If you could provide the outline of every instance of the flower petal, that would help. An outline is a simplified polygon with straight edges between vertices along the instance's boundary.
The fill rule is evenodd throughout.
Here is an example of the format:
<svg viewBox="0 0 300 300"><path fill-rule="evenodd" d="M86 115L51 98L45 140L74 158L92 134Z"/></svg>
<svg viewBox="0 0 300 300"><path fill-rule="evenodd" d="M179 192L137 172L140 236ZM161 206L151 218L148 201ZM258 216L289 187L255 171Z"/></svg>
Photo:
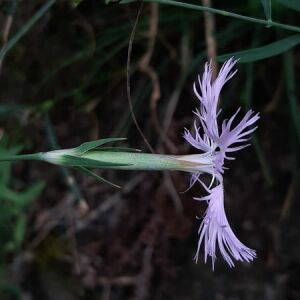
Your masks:
<svg viewBox="0 0 300 300"><path fill-rule="evenodd" d="M208 207L206 211L202 222L199 229L199 238L197 250L195 257L196 262L198 259L200 249L203 243L204 249L205 263L209 255L212 261L212 267L214 270L217 248L221 253L221 254L230 267L234 267L234 261L251 262L256 256L256 252L240 242L233 232L228 222L224 208L224 198L223 183L219 183L216 187L212 188L209 195L201 198L198 200L206 200L208 203Z"/></svg>

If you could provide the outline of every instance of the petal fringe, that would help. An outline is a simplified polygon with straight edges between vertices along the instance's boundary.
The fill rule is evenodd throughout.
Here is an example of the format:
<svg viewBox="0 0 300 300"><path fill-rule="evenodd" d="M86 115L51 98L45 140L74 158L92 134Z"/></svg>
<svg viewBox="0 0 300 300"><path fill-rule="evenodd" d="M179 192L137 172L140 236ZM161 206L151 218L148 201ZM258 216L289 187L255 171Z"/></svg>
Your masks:
<svg viewBox="0 0 300 300"><path fill-rule="evenodd" d="M198 259L201 246L203 245L204 249L205 264L209 255L211 258L213 271L216 258L216 253L218 249L223 257L230 267L234 267L235 265L234 261L251 262L256 256L256 252L240 242L233 232L228 222L224 208L224 196L223 183L218 183L220 184L211 189L209 195L196 199L207 201L208 206L198 232L199 236L198 246L195 257L196 263Z"/></svg>

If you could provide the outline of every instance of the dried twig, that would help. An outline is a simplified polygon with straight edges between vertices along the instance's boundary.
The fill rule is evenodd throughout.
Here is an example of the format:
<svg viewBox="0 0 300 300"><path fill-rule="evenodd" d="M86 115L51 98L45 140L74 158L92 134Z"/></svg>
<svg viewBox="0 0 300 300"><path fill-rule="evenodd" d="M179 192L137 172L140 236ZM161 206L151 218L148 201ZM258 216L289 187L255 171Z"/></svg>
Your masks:
<svg viewBox="0 0 300 300"><path fill-rule="evenodd" d="M168 147L171 152L176 153L176 147L169 139L163 131L159 123L156 112L157 102L160 97L160 87L158 77L156 73L150 65L150 61L152 56L158 31L159 11L158 4L152 3L150 7L151 11L150 21L148 35L148 47L146 52L141 59L139 63L139 69L147 75L151 79L152 85L152 91L150 101L150 105L152 121L156 129L163 141ZM143 133L134 115L132 102L130 90L130 59L132 50L132 46L137 26L143 6L143 2L142 2L139 9L132 31L129 43L128 51L127 64L127 95L129 103L130 111L134 122L137 128L144 140L150 151L154 154L154 149L150 145ZM181 211L181 204L175 188L169 175L164 175L167 186L177 211Z"/></svg>
<svg viewBox="0 0 300 300"><path fill-rule="evenodd" d="M38 232L32 241L30 241L27 247L28 250L31 250L37 247L49 234L61 221L67 214L71 206L74 202L74 198L73 194L69 194L63 201L58 203L58 205L51 209L48 209L44 212L39 214L39 219L38 217L33 229Z"/></svg>
<svg viewBox="0 0 300 300"><path fill-rule="evenodd" d="M150 64L151 59L153 54L154 48L158 34L159 12L159 7L157 3L151 3L150 6L149 29L147 34L148 40L148 45L147 49L145 53L140 60L139 64L139 68L141 72L145 73L150 79L152 84L152 92L150 98L150 102L151 120L153 124L155 129L163 142L172 153L176 153L177 151L176 147L162 129L157 115L157 103L161 95L159 79L157 74Z"/></svg>
<svg viewBox="0 0 300 300"><path fill-rule="evenodd" d="M213 74L212 75L212 79L214 79L217 77L218 67L216 59L217 53L217 45L216 40L214 36L215 28L215 19L214 15L209 12L205 11L204 14L205 32L205 36L207 48L207 54L212 63ZM202 0L202 4L207 7L211 7L211 0Z"/></svg>
<svg viewBox="0 0 300 300"><path fill-rule="evenodd" d="M149 287L152 274L152 266L151 262L153 254L153 250L154 250L152 246L148 246L145 250L144 252L142 269L140 273L137 277L136 287L135 294L133 298L133 300L142 300L147 298L149 291Z"/></svg>
<svg viewBox="0 0 300 300"><path fill-rule="evenodd" d="M119 286L128 286L135 285L137 280L136 277L138 276L120 276L118 277L111 278L105 277L99 277L98 279L98 283L99 285L108 286L114 285Z"/></svg>
<svg viewBox="0 0 300 300"><path fill-rule="evenodd" d="M170 97L168 101L168 104L164 118L163 125L163 130L166 134L171 124L171 122L177 106L179 98L187 76L188 66L190 58L189 56L188 39L189 34L185 34L182 39L181 42L181 65L180 76L176 84L173 92Z"/></svg>
<svg viewBox="0 0 300 300"><path fill-rule="evenodd" d="M136 290L135 289L135 294L133 298L135 300L141 300L147 298L148 288L152 273L152 268L151 261L153 253L153 247L150 246L145 249L142 265L142 270L138 274L134 275L122 276L114 277L112 278L103 276L98 278L98 284L104 287L104 292L102 296L103 299L109 299L110 292L112 286L123 287L134 286Z"/></svg>
<svg viewBox="0 0 300 300"><path fill-rule="evenodd" d="M82 230L86 228L93 222L100 219L101 215L102 215L107 212L113 207L119 203L122 197L122 195L125 195L132 191L139 184L145 179L145 174L139 174L130 181L124 186L122 190L119 190L111 195L103 202L96 208L90 211L88 215L87 215L83 218L78 220L76 224L76 229L77 231ZM72 232L68 232L69 235Z"/></svg>

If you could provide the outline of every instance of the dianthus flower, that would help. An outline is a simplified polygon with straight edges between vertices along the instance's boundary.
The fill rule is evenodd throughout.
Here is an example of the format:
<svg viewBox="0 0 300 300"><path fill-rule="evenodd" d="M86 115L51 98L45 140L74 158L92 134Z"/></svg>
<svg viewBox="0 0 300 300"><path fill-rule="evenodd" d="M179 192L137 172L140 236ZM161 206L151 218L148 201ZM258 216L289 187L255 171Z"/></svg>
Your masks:
<svg viewBox="0 0 300 300"><path fill-rule="evenodd" d="M222 67L216 79L212 82L212 69L210 64L206 64L202 78L198 76L198 81L194 83L194 91L199 101L199 109L194 112L197 119L194 124L195 132L193 136L189 130L185 129L184 138L195 148L201 151L197 154L185 155L175 155L143 153L136 149L124 148L103 147L105 144L124 140L124 138L108 138L84 143L77 147L69 149L63 149L39 153L8 156L1 156L0 161L35 160L39 160L68 167L72 167L103 182L116 186L92 171L93 168L125 170L143 170L152 171L156 170L183 171L191 173L190 187L199 181L208 193L206 196L194 199L207 202L208 206L199 229L199 240L195 260L198 260L200 249L203 244L204 250L205 263L210 255L214 269L216 254L218 249L230 267L234 267L234 261L252 261L256 255L255 251L242 244L234 234L227 220L224 208L224 190L223 177L225 159L235 159L229 155L248 146L249 136L257 127L248 128L259 119L259 115L250 110L244 116L238 124L234 126L233 123L240 109L228 120L224 120L219 128L217 120L220 112L218 108L218 101L221 90L224 85L237 72L232 70L236 63L235 59L229 59ZM200 176L205 173L212 176L211 183L207 187Z"/></svg>
<svg viewBox="0 0 300 300"><path fill-rule="evenodd" d="M194 135L186 128L183 136L193 147L210 156L213 162L213 167L209 168L206 172L211 174L212 180L210 185L206 186L200 177L203 172L199 171L192 174L190 185L200 182L204 187L209 195L199 198L194 198L195 200L206 201L208 205L199 229L199 239L195 259L197 263L201 246L203 245L205 262L207 262L207 258L211 257L213 270L218 249L223 257L230 267L234 267L234 261L250 262L256 257L256 252L246 246L237 239L228 222L224 208L224 182L223 184L224 162L227 159L235 159L230 154L249 146L246 142L250 139L249 135L258 127L247 128L256 122L259 118L259 114L254 114L253 110L248 111L237 125L233 126L233 123L240 110L240 107L233 116L228 120L224 120L219 128L217 120L220 113L218 109L218 101L221 90L225 83L234 76L237 70L232 71L237 61L232 58L224 63L216 79L212 82L212 69L211 64L206 63L202 78L198 75L198 81L194 83L193 89L196 96L199 100L200 108L195 111L196 119L194 126L195 131Z"/></svg>

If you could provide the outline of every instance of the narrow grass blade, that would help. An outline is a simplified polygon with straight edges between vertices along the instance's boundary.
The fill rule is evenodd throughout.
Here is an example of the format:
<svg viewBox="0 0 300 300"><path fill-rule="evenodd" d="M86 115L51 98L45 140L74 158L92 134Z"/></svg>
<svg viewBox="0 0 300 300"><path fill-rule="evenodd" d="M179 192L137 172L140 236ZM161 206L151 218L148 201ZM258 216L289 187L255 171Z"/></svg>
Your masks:
<svg viewBox="0 0 300 300"><path fill-rule="evenodd" d="M20 208L21 208L25 207L39 195L44 188L45 187L45 183L41 181L33 185L26 190L18 193L14 191L3 185L0 186L0 197L8 201L14 202Z"/></svg>
<svg viewBox="0 0 300 300"><path fill-rule="evenodd" d="M2 60L9 50L14 47L14 46L30 29L50 8L55 2L57 0L49 0L27 21L28 22L24 24L20 30L14 37L10 39L6 45L1 48L0 52L0 60Z"/></svg>
<svg viewBox="0 0 300 300"><path fill-rule="evenodd" d="M168 5L173 6L190 9L198 11L207 11L214 14L237 19L258 24L264 25L270 27L274 27L292 31L296 32L300 32L300 27L286 24L263 19L256 18L242 15L219 9L217 9L210 7L192 4L184 2L172 0L142 0L145 2L150 2ZM122 4L126 4L134 2L138 2L140 0L123 0L119 2Z"/></svg>
<svg viewBox="0 0 300 300"><path fill-rule="evenodd" d="M223 55L217 57L217 60L223 62L227 60L232 57L234 57L239 60L240 63L247 63L257 61L264 59L283 53L299 44L300 42L300 34L296 34L289 37L261 47L249 49L247 50L235 52Z"/></svg>

